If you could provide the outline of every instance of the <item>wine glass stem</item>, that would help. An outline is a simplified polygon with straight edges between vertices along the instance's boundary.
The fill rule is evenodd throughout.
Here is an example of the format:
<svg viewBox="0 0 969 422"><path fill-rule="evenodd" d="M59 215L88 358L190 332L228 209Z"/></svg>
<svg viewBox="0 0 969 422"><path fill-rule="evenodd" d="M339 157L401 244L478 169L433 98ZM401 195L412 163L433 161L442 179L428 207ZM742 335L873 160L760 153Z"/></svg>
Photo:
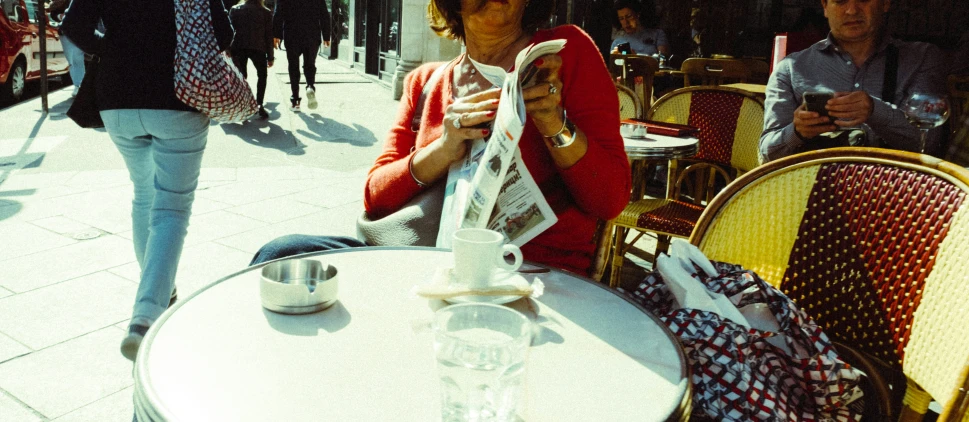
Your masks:
<svg viewBox="0 0 969 422"><path fill-rule="evenodd" d="M925 153L925 149L928 130L929 129L920 129L920 153Z"/></svg>

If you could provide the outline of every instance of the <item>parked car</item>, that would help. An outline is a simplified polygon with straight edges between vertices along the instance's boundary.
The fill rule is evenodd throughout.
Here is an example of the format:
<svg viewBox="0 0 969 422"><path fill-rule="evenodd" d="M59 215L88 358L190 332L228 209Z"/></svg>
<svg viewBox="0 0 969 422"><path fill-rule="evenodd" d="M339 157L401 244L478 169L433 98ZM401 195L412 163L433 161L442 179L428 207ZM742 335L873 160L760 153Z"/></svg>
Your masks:
<svg viewBox="0 0 969 422"><path fill-rule="evenodd" d="M35 0L0 0L1 11L0 16L0 99L18 101L23 95L26 83L41 78L40 45L37 7ZM46 12L39 17L47 22L46 34L47 72L51 76L66 74L69 66L63 51L57 27L59 24L50 20Z"/></svg>

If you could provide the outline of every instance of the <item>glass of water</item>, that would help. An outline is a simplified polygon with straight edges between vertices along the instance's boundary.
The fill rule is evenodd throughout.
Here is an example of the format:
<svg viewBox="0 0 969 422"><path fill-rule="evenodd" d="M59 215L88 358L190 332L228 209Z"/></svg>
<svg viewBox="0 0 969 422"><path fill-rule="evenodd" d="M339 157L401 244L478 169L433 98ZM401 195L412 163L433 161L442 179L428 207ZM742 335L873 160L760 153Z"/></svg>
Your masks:
<svg viewBox="0 0 969 422"><path fill-rule="evenodd" d="M532 334L532 325L528 318L519 312L503 306L479 303L467 303L445 307L436 312L433 327L435 335L434 347L441 387L442 421L512 421L517 419L516 412L522 400L526 357Z"/></svg>
<svg viewBox="0 0 969 422"><path fill-rule="evenodd" d="M944 124L949 115L949 105L945 96L932 94L914 93L902 104L902 110L910 124L914 126L920 130L920 152L924 154L927 135L929 130Z"/></svg>

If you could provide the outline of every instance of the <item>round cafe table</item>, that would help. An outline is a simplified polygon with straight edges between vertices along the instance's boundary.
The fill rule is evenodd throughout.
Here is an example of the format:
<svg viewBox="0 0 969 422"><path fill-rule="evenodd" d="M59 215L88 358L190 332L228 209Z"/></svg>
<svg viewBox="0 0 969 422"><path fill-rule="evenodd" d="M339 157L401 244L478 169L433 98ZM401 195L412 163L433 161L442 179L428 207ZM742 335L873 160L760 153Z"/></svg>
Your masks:
<svg viewBox="0 0 969 422"><path fill-rule="evenodd" d="M261 307L259 288L261 273L257 267L248 268L211 284L168 310L149 330L135 365L135 412L139 421L429 421L440 420L439 383L433 349L433 334L427 327L435 311L447 303L419 298L410 292L416 284L428 281L437 266L450 266L451 254L448 250L429 248L355 248L301 256L337 267L339 280L339 300L331 308L309 315L282 315ZM518 415L526 421L603 420L663 421L684 419L690 405L690 384L683 352L670 332L653 315L597 282L555 269L548 273L524 275L540 279L545 285L544 295L536 299L518 299L506 305L523 312L538 325L527 359L524 401Z"/></svg>
<svg viewBox="0 0 969 422"><path fill-rule="evenodd" d="M646 166L649 161L668 161L667 197L671 196L674 181L673 177L677 175L678 159L691 157L698 152L698 138L692 136L678 137L647 133L646 138L623 137L626 154L632 162L631 172L632 176L632 185L631 200L638 200L643 198L646 186Z"/></svg>

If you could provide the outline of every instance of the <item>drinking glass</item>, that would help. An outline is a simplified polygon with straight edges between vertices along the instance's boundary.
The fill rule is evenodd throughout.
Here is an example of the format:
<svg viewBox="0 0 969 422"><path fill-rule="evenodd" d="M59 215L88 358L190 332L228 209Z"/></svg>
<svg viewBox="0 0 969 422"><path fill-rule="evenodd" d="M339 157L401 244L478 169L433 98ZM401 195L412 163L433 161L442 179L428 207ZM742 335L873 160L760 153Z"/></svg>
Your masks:
<svg viewBox="0 0 969 422"><path fill-rule="evenodd" d="M944 124L949 115L949 106L945 96L933 94L914 93L902 104L902 110L909 122L912 125L920 130L920 152L924 153L928 130Z"/></svg>
<svg viewBox="0 0 969 422"><path fill-rule="evenodd" d="M490 304L470 303L449 306L436 311L433 327L435 334L434 346L441 388L442 422L471 421L480 422L491 421L512 421L516 419L516 410L522 400L526 354L531 341L532 328L529 319L521 313L507 307Z"/></svg>

